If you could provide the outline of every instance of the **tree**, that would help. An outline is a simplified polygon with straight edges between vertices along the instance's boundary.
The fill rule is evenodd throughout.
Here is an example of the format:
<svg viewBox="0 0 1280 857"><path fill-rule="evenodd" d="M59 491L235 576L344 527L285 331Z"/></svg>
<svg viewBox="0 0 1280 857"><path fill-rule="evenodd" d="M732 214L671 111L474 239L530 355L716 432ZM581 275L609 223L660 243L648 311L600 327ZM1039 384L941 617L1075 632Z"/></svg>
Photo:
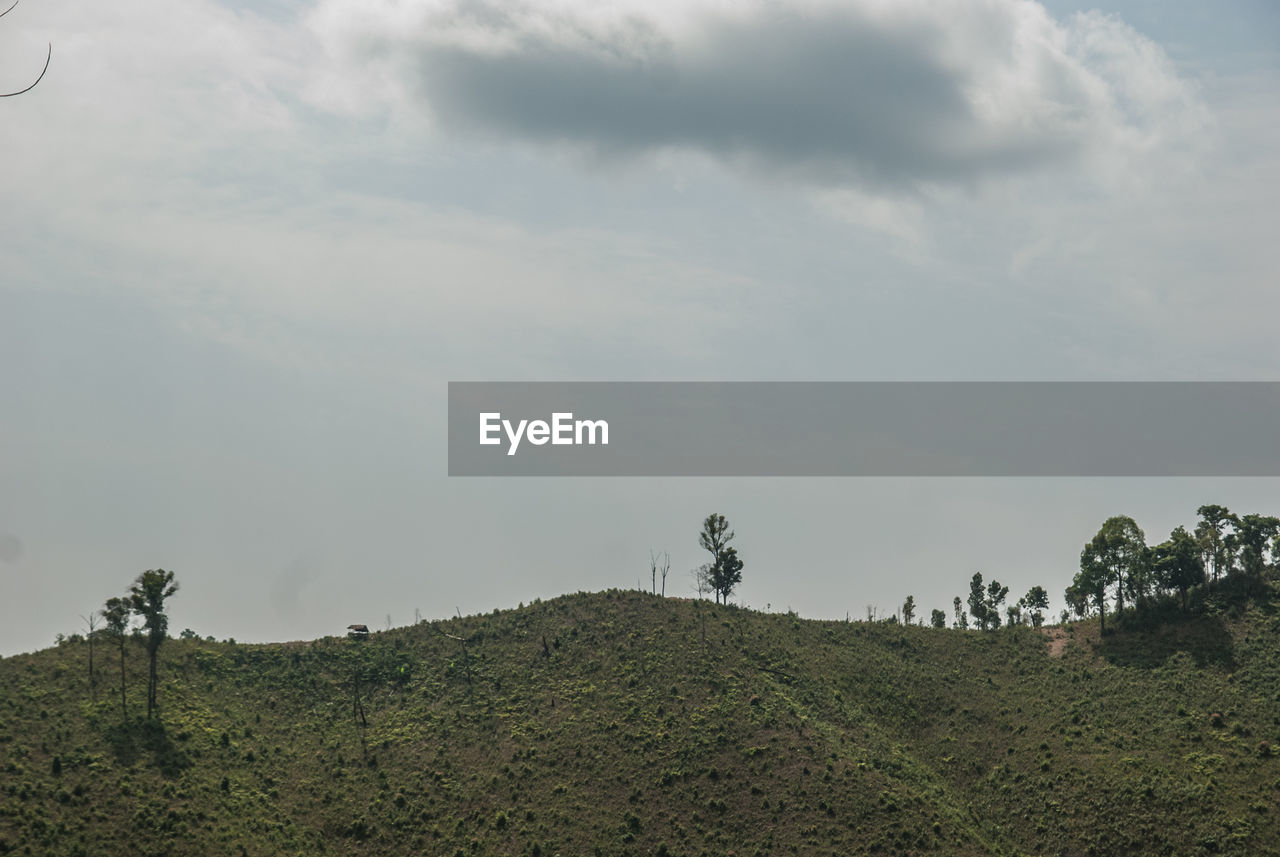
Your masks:
<svg viewBox="0 0 1280 857"><path fill-rule="evenodd" d="M81 616L88 628L87 638L89 646L89 681L92 701L96 702L96 677L94 665L94 655L97 621L100 617L97 612L91 611L88 616Z"/></svg>
<svg viewBox="0 0 1280 857"><path fill-rule="evenodd" d="M969 600L968 598L969 611L980 630L987 630L990 620L987 610L987 604L981 572L976 572L971 579Z"/></svg>
<svg viewBox="0 0 1280 857"><path fill-rule="evenodd" d="M1229 569L1231 549L1231 541L1226 527L1238 525L1239 521L1226 507L1218 505L1202 505L1197 510L1197 514L1201 516L1201 521L1197 526L1195 533L1212 573L1212 581L1215 585L1221 573Z"/></svg>
<svg viewBox="0 0 1280 857"><path fill-rule="evenodd" d="M934 608L931 612L931 627L938 629L944 629L946 626L946 615L943 610Z"/></svg>
<svg viewBox="0 0 1280 857"><path fill-rule="evenodd" d="M118 641L120 653L122 718L127 725L125 662L125 643L131 611L130 605L127 600L117 597L112 597L107 600L101 614L105 622L107 632Z"/></svg>
<svg viewBox="0 0 1280 857"><path fill-rule="evenodd" d="M1037 585L1031 588L1025 596L1021 599L1020 604L1028 610L1031 623L1035 628L1040 628L1043 623L1043 611L1048 608L1049 601L1047 593L1043 587Z"/></svg>
<svg viewBox="0 0 1280 857"><path fill-rule="evenodd" d="M1146 572L1149 559L1143 531L1131 517L1122 515L1109 518L1100 531L1106 540L1109 560L1113 566L1117 588L1118 609L1123 611L1125 591L1131 599L1139 608L1148 590L1148 576Z"/></svg>
<svg viewBox="0 0 1280 857"><path fill-rule="evenodd" d="M724 516L713 513L704 520L699 539L700 546L712 554L713 559L710 564L709 579L710 587L716 594L717 603L723 598L727 601L728 596L741 580L741 571L744 564L737 554L736 549L728 547L728 543L734 538L735 533L731 530Z"/></svg>
<svg viewBox="0 0 1280 857"><path fill-rule="evenodd" d="M1183 612L1187 610L1187 593L1190 587L1202 584L1205 579L1204 565L1198 543L1181 525L1172 531L1169 540L1152 548L1152 566L1158 582L1164 589L1173 589L1179 591Z"/></svg>
<svg viewBox="0 0 1280 857"><path fill-rule="evenodd" d="M1062 610L1063 624L1068 621L1072 614L1077 618L1084 618L1089 612L1089 593L1083 591L1078 587L1077 582L1073 582L1064 593L1065 599L1070 609L1070 613L1067 609Z"/></svg>
<svg viewBox="0 0 1280 857"><path fill-rule="evenodd" d="M1000 607L1006 599L1009 590L1008 586L1003 586L993 579L988 586L985 611L990 626L994 629L998 629L1001 623L1000 616Z"/></svg>
<svg viewBox="0 0 1280 857"><path fill-rule="evenodd" d="M1096 586L1101 575L1104 590L1111 585L1115 585L1117 613L1124 611L1126 593L1137 603L1148 592L1149 582L1147 573L1148 557L1144 534L1132 518L1122 515L1108 518L1090 542L1090 564L1098 567L1090 570L1090 586ZM1082 553L1082 564L1085 558Z"/></svg>
<svg viewBox="0 0 1280 857"><path fill-rule="evenodd" d="M20 95L33 89L42 79L48 68L51 58L51 42L48 47L46 62L40 74L33 83L22 89L14 92L2 93L0 97L10 97ZM19 0L14 0L13 4L3 12L0 12L0 18L9 13L17 4Z"/></svg>
<svg viewBox="0 0 1280 857"><path fill-rule="evenodd" d="M902 624L909 625L913 623L915 612L915 604L913 595L908 595L902 607Z"/></svg>
<svg viewBox="0 0 1280 857"><path fill-rule="evenodd" d="M670 567L670 563L669 554L664 551L660 560L651 549L651 586L653 594L658 594L658 578L660 573L661 579L661 592L663 597L665 597L665 581L668 575Z"/></svg>
<svg viewBox="0 0 1280 857"><path fill-rule="evenodd" d="M726 548L721 556L720 561L713 569L713 582L723 601L727 604L729 596L741 581L744 563L738 556L735 548Z"/></svg>
<svg viewBox="0 0 1280 857"><path fill-rule="evenodd" d="M165 600L178 592L178 585L174 578L174 572L157 569L143 572L135 581L130 591L130 600L133 610L143 617L149 658L148 702L147 715L150 720L157 705L157 660L159 648L166 637L168 618L164 611Z"/></svg>
<svg viewBox="0 0 1280 857"><path fill-rule="evenodd" d="M1083 615L1079 605L1086 604L1088 599L1092 599L1099 612L1102 633L1106 634L1105 619L1107 588L1113 577L1112 570L1100 553L1099 540L1096 536L1093 541L1087 543L1082 550L1080 560L1080 569L1066 593L1066 600L1076 606L1078 615Z"/></svg>
<svg viewBox="0 0 1280 857"><path fill-rule="evenodd" d="M966 611L964 610L963 603L960 597L956 596L953 602L954 612L955 618L953 627L964 630L968 629L968 619Z"/></svg>
<svg viewBox="0 0 1280 857"><path fill-rule="evenodd" d="M1265 565L1264 553L1268 542L1280 533L1280 518L1250 514L1239 517L1235 541L1239 547L1241 567L1251 588L1262 582Z"/></svg>
<svg viewBox="0 0 1280 857"><path fill-rule="evenodd" d="M713 577L712 572L713 567L711 563L705 563L692 570L692 575L694 579L694 587L700 600L707 592L713 591L712 582Z"/></svg>

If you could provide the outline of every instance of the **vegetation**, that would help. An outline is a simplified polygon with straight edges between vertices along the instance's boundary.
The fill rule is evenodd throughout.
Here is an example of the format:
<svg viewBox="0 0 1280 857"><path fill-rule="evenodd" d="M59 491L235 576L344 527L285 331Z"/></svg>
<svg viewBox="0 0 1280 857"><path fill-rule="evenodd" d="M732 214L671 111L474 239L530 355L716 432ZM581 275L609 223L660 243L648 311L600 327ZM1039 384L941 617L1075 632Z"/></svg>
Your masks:
<svg viewBox="0 0 1280 857"><path fill-rule="evenodd" d="M127 681L125 655L126 636L131 612L129 604L126 600L118 597L108 599L102 613L105 623L107 632L117 640L120 654L121 684L121 703L122 721L127 725L128 720L126 690Z"/></svg>
<svg viewBox="0 0 1280 857"><path fill-rule="evenodd" d="M1276 814L1280 623L1269 589L1261 602L1226 601L1191 616L1174 607L1164 625L1100 635L1096 621L1056 630L1066 647L1053 656L1048 636L1024 625L981 634L886 623L822 622L703 603L704 643L692 603L633 592L572 595L514 610L375 633L363 643L336 637L305 643L251 646L192 639L170 641L159 653L167 703L155 720L133 719L123 729L109 699L93 703L82 680L87 642L0 660L0 852L41 854L637 854L892 854L1279 853L1280 827ZM129 691L141 693L146 668L137 660L128 667ZM470 683L455 639L468 639ZM361 713L352 710L352 675L359 677Z"/></svg>
<svg viewBox="0 0 1280 857"><path fill-rule="evenodd" d="M157 704L157 657L159 650L167 635L168 618L164 611L164 602L179 590L173 572L157 569L143 572L136 580L130 591L130 605L135 613L143 618L149 659L147 718L151 719Z"/></svg>
<svg viewBox="0 0 1280 857"><path fill-rule="evenodd" d="M1175 596L1184 612L1192 610L1192 598L1201 603L1225 584L1240 597L1258 597L1264 590L1269 569L1273 569L1280 550L1280 518L1251 514L1239 517L1221 505L1203 505L1196 512L1201 518L1193 537L1182 525L1175 528L1165 542L1148 547L1142 530L1128 515L1109 518L1090 542L1085 544L1080 557L1080 571L1065 592L1067 602L1078 618L1097 613L1102 633L1106 631L1107 602L1114 599L1116 616L1122 616L1130 604L1138 621L1159 621L1153 612L1169 596Z"/></svg>
<svg viewBox="0 0 1280 857"><path fill-rule="evenodd" d="M1047 591L1042 587L1038 585L1031 588L1028 592L1019 602L1020 608L1026 611L1027 617L1034 628L1041 628L1044 619L1043 612L1048 608L1049 601Z"/></svg>
<svg viewBox="0 0 1280 857"><path fill-rule="evenodd" d="M1008 587L993 579L984 589L982 573L975 573L970 581L969 611L981 631L998 629L1001 625L1000 608L1008 594ZM966 622L962 627L968 627Z"/></svg>
<svg viewBox="0 0 1280 857"><path fill-rule="evenodd" d="M1189 550L1177 533L1126 574L1126 608L1110 614L1105 636L1099 616L1052 628L1034 628L1042 594L1034 588L1015 606L1020 620L994 630L1007 587L975 577L977 631L946 629L943 611L932 610L931 623L820 621L636 592L579 593L511 610L373 633L365 641L334 637L288 644L242 645L187 634L153 649L148 636L127 633L132 601L112 598L104 611L105 630L121 653L121 699L96 698L84 681L90 643L73 635L49 650L0 659L0 854L381 855L886 855L1169 854L1280 855L1280 759L1280 608L1274 535L1256 576L1244 568L1245 540L1225 525L1219 582L1175 584ZM136 696L157 677L166 703L144 718ZM153 654L158 666L125 655L134 638ZM1189 553L1203 563L1207 539ZM956 625L968 623L957 597Z"/></svg>
<svg viewBox="0 0 1280 857"><path fill-rule="evenodd" d="M726 604L729 596L741 580L744 563L738 556L735 548L727 546L735 536L724 516L713 513L704 520L702 530L699 535L699 545L712 554L713 560L704 567L705 582L714 593L717 603L723 600Z"/></svg>

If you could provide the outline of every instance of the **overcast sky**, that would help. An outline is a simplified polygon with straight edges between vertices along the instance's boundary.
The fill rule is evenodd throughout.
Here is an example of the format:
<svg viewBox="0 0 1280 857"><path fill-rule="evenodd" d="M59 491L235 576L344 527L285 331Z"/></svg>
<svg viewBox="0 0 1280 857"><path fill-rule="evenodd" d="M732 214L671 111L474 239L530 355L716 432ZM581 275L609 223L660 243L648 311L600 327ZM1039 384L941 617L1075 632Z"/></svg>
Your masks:
<svg viewBox="0 0 1280 857"><path fill-rule="evenodd" d="M1082 545L1108 515L1131 514L1156 542L1205 503L1280 514L1280 480L782 479L451 479L446 476L445 411L448 380L1280 380L1280 200L1280 9L1268 0L1075 2L879 0L756 2L345 0L23 2L0 22L0 92L27 86L54 45L48 76L29 94L0 101L0 654L44 648L147 568L174 569L183 589L172 601L171 629L250 641L308 638L368 625L490 610L568 592L647 584L649 549L671 552L668 594L690 595L700 520L714 510L730 518L745 565L741 601L821 618L891 611L910 593L923 609L947 608L976 570L1009 584L1014 595L1044 584L1059 610Z"/></svg>

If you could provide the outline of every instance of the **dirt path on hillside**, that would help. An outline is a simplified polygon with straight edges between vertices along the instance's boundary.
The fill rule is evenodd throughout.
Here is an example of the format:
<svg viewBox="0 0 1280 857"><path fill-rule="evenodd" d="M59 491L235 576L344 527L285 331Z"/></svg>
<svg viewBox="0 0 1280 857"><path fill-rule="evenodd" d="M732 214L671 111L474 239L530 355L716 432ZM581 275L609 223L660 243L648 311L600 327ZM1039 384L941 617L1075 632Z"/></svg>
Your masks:
<svg viewBox="0 0 1280 857"><path fill-rule="evenodd" d="M1060 628L1045 628L1041 631L1049 638L1049 654L1051 657L1058 658L1062 657L1070 638L1066 632Z"/></svg>

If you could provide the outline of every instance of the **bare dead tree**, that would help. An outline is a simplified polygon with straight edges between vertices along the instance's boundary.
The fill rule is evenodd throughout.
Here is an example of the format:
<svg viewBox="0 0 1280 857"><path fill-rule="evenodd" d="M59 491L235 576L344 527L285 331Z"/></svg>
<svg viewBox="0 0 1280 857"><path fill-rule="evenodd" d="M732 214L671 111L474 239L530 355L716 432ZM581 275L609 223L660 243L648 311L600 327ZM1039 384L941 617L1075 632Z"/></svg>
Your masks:
<svg viewBox="0 0 1280 857"><path fill-rule="evenodd" d="M367 727L368 725L361 699L360 686L360 669L358 664L353 671L353 718L358 717L362 726Z"/></svg>
<svg viewBox="0 0 1280 857"><path fill-rule="evenodd" d="M96 703L96 677L94 667L94 649L97 626L97 622L100 617L94 610L86 617L82 615L81 618L85 621L88 628L88 632L87 637L89 645L89 681L91 693L91 700Z"/></svg>
<svg viewBox="0 0 1280 857"><path fill-rule="evenodd" d="M453 635L436 626L436 630L444 637L457 641L461 646L466 677L468 685L468 694L470 698L472 691L472 677L467 646L469 639Z"/></svg>
<svg viewBox="0 0 1280 857"><path fill-rule="evenodd" d="M651 577L651 584L652 594L658 594L658 577L661 576L661 594L665 598L665 581L670 569L670 564L669 553L664 551L661 556L661 560L651 549L650 553Z"/></svg>
<svg viewBox="0 0 1280 857"><path fill-rule="evenodd" d="M23 94L31 90L40 82L47 71L51 58L51 44L49 42L46 61L40 74L33 83L23 89L14 92L4 93L0 94L0 97L10 97ZM0 18L9 13L17 4L20 0L14 0L13 4L3 12L0 12Z"/></svg>
<svg viewBox="0 0 1280 857"><path fill-rule="evenodd" d="M705 650L707 644L705 626L705 617L702 610L702 603L704 599L705 592L710 591L711 569L711 563L705 563L691 571L698 597L694 602L695 611L700 624L702 642Z"/></svg>

